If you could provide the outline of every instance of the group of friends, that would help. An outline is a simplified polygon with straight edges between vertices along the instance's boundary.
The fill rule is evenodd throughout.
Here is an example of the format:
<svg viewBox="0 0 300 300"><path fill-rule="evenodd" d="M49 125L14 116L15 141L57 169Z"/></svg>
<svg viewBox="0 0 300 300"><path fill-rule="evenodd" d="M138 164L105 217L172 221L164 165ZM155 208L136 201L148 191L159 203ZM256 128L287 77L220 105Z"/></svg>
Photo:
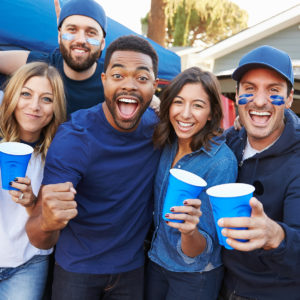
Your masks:
<svg viewBox="0 0 300 300"><path fill-rule="evenodd" d="M150 42L140 37L131 35L118 38L107 47L103 67L98 60L105 46L106 16L102 7L93 0L70 0L61 9L55 0L58 17L58 36L59 48L50 54L24 51L0 51L0 72L11 76L5 87L0 110L1 141L18 141L34 147L25 178L16 178L10 185L18 190L0 190L0 299L35 300L47 298L45 288L51 265L49 258L55 247L55 260L51 296L55 300L97 300L101 299L132 300L205 299L209 300L300 299L300 119L292 111L294 77L290 57L284 51L268 46L261 46L244 55L232 76L237 83L236 100L242 129L221 130L222 111L219 83L214 75L197 67L189 68L175 77L160 95L159 113L149 107L157 87L158 57ZM210 203L205 190L211 186L233 182L249 183L255 186L254 197L250 199L251 217L224 218L217 221L227 242L235 250L227 250L219 245ZM161 213L171 167L194 172L208 183L197 199L185 199L181 206L172 207L166 218L184 222L164 221ZM150 248L145 251L145 238L152 231Z"/></svg>

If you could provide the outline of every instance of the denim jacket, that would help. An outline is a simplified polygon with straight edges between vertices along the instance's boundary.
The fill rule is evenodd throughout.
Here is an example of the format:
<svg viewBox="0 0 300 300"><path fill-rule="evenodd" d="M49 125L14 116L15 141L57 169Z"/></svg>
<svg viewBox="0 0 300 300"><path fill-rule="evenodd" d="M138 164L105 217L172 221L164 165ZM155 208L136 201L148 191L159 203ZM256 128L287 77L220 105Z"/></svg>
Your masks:
<svg viewBox="0 0 300 300"><path fill-rule="evenodd" d="M221 247L218 243L218 240L213 219L212 211L206 191L211 186L224 183L235 182L237 174L237 163L234 155L225 143L224 136L213 138L217 144L211 142L211 151L206 151L203 147L185 156L178 161L174 167L186 170L196 174L206 180L207 186L200 194L202 215L198 225L199 232L205 237L207 246L205 250L199 255L195 257L189 257L182 252L181 247L181 233L176 229L169 227L162 218L162 212L163 204L168 184L169 171L176 154L178 146L177 141L172 145L166 145L163 150L156 175L154 191L154 221L155 229L150 250L148 254L151 260L161 266L170 271L179 272L196 272L209 271L221 265L222 264L220 255Z"/></svg>

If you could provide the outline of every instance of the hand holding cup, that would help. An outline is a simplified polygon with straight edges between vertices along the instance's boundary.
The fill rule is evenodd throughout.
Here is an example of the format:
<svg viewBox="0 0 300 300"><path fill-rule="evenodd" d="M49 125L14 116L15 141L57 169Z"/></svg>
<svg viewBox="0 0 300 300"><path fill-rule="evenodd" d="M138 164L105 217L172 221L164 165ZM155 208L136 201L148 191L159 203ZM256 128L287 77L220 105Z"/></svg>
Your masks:
<svg viewBox="0 0 300 300"><path fill-rule="evenodd" d="M12 197L12 200L17 203L18 203L26 208L27 208L31 207L35 205L37 199L32 190L31 183L31 179L26 176L27 177L22 177L14 178L16 179L9 184L17 190L10 190L9 193Z"/></svg>
<svg viewBox="0 0 300 300"><path fill-rule="evenodd" d="M196 199L207 184L202 178L192 173L185 170L173 168L170 171L167 192L164 201L163 207L162 218L166 221L183 223L184 220L179 218L168 218L166 215L172 214L180 212L184 212L189 205L183 203L188 199L198 200ZM199 205L198 201L194 206L199 206L199 212L200 210L201 201ZM173 210L177 207L176 210L180 210L179 212ZM190 201L187 203L191 203Z"/></svg>
<svg viewBox="0 0 300 300"><path fill-rule="evenodd" d="M253 197L250 201L250 205L252 209L251 216L249 217L222 218L218 220L218 225L225 228L222 229L222 235L226 238L226 242L233 248L240 251L252 251L256 249L261 249L267 250L277 248L285 237L284 231L280 225L271 219L265 214L262 203ZM246 227L246 230L236 230L241 227ZM247 242L240 242L239 239L247 240Z"/></svg>
<svg viewBox="0 0 300 300"><path fill-rule="evenodd" d="M202 214L201 210L200 209L201 205L201 201L198 199L187 199L183 201L184 206L175 206L170 209L172 213L170 213L166 214L166 218L170 220L179 220L183 222L172 222L166 221L167 225L173 228L174 228L178 229L181 233L186 234L191 234L196 230L198 230L197 225Z"/></svg>

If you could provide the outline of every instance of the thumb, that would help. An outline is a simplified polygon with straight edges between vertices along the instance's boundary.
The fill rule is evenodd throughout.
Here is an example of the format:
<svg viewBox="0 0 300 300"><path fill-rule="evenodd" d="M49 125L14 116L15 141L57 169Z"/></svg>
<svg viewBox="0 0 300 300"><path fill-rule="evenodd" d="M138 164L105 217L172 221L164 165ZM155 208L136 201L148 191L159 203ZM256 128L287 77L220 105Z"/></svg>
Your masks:
<svg viewBox="0 0 300 300"><path fill-rule="evenodd" d="M69 187L70 192L71 192L75 194L77 193L74 187L73 188L73 183L71 182L66 182L66 183Z"/></svg>
<svg viewBox="0 0 300 300"><path fill-rule="evenodd" d="M251 216L252 217L256 216L260 216L264 214L264 211L262 203L255 198L253 196L250 200L250 203L249 203L252 209Z"/></svg>

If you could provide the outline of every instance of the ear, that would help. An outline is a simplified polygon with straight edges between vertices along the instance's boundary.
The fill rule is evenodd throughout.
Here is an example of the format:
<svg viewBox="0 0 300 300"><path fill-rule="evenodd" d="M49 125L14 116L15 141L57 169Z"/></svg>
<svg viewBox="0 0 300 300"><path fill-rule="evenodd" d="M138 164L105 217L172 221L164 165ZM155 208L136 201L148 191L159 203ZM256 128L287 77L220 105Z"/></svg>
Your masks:
<svg viewBox="0 0 300 300"><path fill-rule="evenodd" d="M158 86L158 79L155 79L153 83L153 92L155 93L156 90Z"/></svg>
<svg viewBox="0 0 300 300"><path fill-rule="evenodd" d="M239 99L238 95L238 91L236 87L235 100L236 105L238 105L238 97Z"/></svg>
<svg viewBox="0 0 300 300"><path fill-rule="evenodd" d="M106 75L103 71L101 74L101 79L103 86L105 85L106 81Z"/></svg>
<svg viewBox="0 0 300 300"><path fill-rule="evenodd" d="M105 47L105 40L103 37L100 45L101 52L102 50L103 52L103 50Z"/></svg>
<svg viewBox="0 0 300 300"><path fill-rule="evenodd" d="M292 89L290 94L287 98L285 102L285 108L287 108L287 109L291 107L293 102L293 100L294 90Z"/></svg>
<svg viewBox="0 0 300 300"><path fill-rule="evenodd" d="M61 35L61 31L59 27L58 32L58 43L60 46Z"/></svg>

